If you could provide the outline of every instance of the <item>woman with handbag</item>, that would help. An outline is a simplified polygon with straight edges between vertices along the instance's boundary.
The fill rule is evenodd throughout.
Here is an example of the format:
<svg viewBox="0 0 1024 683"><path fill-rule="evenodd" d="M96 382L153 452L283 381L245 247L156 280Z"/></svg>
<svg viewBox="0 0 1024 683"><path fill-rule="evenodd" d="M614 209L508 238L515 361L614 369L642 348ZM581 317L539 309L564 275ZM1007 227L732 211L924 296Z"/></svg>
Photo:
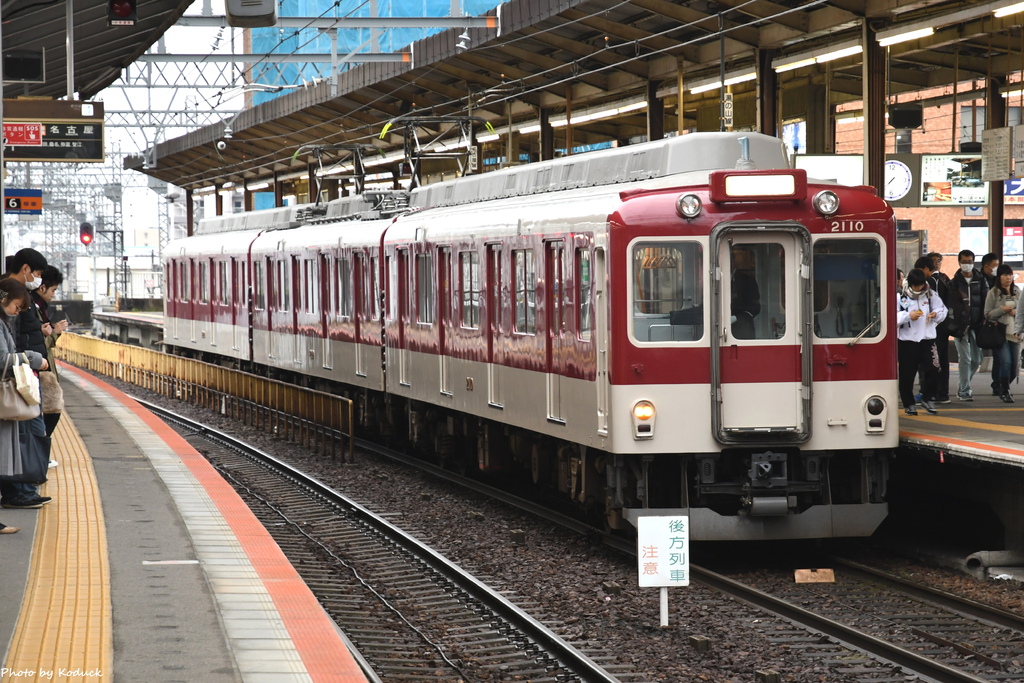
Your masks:
<svg viewBox="0 0 1024 683"><path fill-rule="evenodd" d="M1016 374L1020 338L1015 331L1015 318L1020 289L1015 285L1012 267L1002 263L996 270L996 284L989 291L985 301L984 314L987 322L1001 327L1005 336L1005 342L992 350L993 354L993 364L992 377L1000 393L1000 397L1003 402L1010 403L1014 402L1008 386Z"/></svg>
<svg viewBox="0 0 1024 683"><path fill-rule="evenodd" d="M24 472L18 426L18 421L11 419L0 419L0 488L3 492L2 507L37 508L49 500L38 496L30 484L17 481ZM19 362L21 356L27 357L31 368L40 371L48 366L46 359L34 351L18 355L14 337L10 328L10 321L29 305L29 294L24 284L11 278L4 278L0 283L0 346L0 366L6 370L12 364ZM0 528L0 533L14 533L13 527Z"/></svg>

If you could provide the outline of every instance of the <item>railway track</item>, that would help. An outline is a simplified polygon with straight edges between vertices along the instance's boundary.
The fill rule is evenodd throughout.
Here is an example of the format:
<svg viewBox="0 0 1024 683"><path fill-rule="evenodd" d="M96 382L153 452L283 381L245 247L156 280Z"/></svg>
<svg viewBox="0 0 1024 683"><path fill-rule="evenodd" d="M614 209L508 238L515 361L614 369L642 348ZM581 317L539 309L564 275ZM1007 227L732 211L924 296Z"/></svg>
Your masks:
<svg viewBox="0 0 1024 683"><path fill-rule="evenodd" d="M229 436L143 401L147 408L173 424L234 485L272 535L320 601L354 645L371 680L506 681L613 683L640 680L634 672L619 667L616 673L596 662L603 654L582 652L476 577L472 576L418 540L414 520L401 519L404 529L292 467Z"/></svg>
<svg viewBox="0 0 1024 683"><path fill-rule="evenodd" d="M1024 681L1024 620L1013 614L937 591L837 558L832 562L840 567L837 584L793 585L792 576L732 578L703 567L691 566L693 581L763 611L766 637L779 647L800 651L805 658L830 662L855 679L863 682L919 680L958 683L989 681ZM543 653L547 641L560 639L545 628L541 633L515 632L511 625L528 609L537 614L542 605L512 606L511 617L473 607L463 623L449 615L464 599L451 592L463 579L444 578L439 588L435 580L415 579L395 603L429 623L462 624L441 630L473 634L469 644L451 645L428 630L404 638L438 667L431 675L433 680L446 680L437 661L451 652L450 680L468 680L458 668L465 662L485 666L492 681L514 672L535 681L590 680L637 680L637 674L620 668L599 673L564 666L564 652ZM373 662L389 662L388 674L406 677L413 656L396 656L392 634L379 635L379 616L365 611L365 605L378 598L340 595L334 570L321 567L329 556L320 551L294 562L331 614L346 612L355 625L342 627ZM360 446L498 499L630 555L636 554L634 544L531 502L378 445L364 443ZM270 528L300 525L304 534L329 525L332 531L319 535L320 543L366 545L369 554L394 555L394 550L381 550L376 540L338 529L336 493L313 480L310 489L320 502L320 512L301 518L283 507L263 520ZM409 564L431 566L437 554L429 550L426 559L418 559L405 543L420 544L413 537L399 545L406 564L366 570L373 573L405 575ZM243 470L272 468L298 480L304 477L271 457L266 467L248 459L219 465L233 479ZM308 540L278 540L292 558L292 544L299 558ZM599 671L603 653L595 651L583 656ZM418 532L406 517L400 521L415 536ZM360 624L366 635L359 642ZM480 582L469 576L470 586ZM296 500L309 495L292 494Z"/></svg>

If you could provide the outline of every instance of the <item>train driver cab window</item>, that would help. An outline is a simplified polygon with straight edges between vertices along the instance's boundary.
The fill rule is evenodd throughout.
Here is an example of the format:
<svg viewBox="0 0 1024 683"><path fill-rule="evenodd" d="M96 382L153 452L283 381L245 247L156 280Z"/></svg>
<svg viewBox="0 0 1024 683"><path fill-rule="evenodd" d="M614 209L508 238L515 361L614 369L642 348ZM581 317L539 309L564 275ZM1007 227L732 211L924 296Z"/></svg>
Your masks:
<svg viewBox="0 0 1024 683"><path fill-rule="evenodd" d="M638 242L632 248L632 331L634 339L639 342L687 342L701 340L704 332L704 267L702 246L695 242Z"/></svg>
<svg viewBox="0 0 1024 683"><path fill-rule="evenodd" d="M813 271L814 331L816 336L823 339L838 338L849 339L859 337L863 331L863 338L875 338L881 334L881 288L880 281L881 251L879 242L875 239L857 238L853 239L819 239L813 245Z"/></svg>

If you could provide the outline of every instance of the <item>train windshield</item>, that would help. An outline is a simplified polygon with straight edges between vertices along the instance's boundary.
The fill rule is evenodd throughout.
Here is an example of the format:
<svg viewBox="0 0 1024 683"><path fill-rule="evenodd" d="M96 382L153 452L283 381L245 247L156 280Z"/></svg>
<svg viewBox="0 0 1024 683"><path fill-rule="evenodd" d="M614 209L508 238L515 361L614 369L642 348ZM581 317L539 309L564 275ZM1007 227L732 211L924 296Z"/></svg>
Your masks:
<svg viewBox="0 0 1024 683"><path fill-rule="evenodd" d="M880 281L880 245L877 240L864 238L844 239L822 239L815 242L813 248L813 269L814 331L817 338L856 338L867 326L872 325L864 334L864 339L879 337L882 325L871 324L881 316Z"/></svg>
<svg viewBox="0 0 1024 683"><path fill-rule="evenodd" d="M685 342L701 340L704 332L704 310L703 247L697 242L642 242L634 245L632 252L633 319L632 324L633 337L639 342Z"/></svg>

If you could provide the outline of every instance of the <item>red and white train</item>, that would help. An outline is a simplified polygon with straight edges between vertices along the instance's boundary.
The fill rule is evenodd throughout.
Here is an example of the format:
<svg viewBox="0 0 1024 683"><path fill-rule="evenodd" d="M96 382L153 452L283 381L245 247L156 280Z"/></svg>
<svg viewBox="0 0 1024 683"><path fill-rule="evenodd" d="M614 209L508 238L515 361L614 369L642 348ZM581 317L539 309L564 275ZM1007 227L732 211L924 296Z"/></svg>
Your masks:
<svg viewBox="0 0 1024 683"><path fill-rule="evenodd" d="M403 197L401 193L335 200L318 218L303 218L310 207L292 207L210 219L193 235L166 248L165 342L172 352L235 364L355 398L362 425L396 436L447 464L531 479L622 526L642 515L688 514L693 540L746 540L870 535L885 517L888 464L898 442L894 311L895 225L892 210L870 188L809 181L804 171L791 168L781 140L756 134L703 133L544 162L425 186Z"/></svg>

